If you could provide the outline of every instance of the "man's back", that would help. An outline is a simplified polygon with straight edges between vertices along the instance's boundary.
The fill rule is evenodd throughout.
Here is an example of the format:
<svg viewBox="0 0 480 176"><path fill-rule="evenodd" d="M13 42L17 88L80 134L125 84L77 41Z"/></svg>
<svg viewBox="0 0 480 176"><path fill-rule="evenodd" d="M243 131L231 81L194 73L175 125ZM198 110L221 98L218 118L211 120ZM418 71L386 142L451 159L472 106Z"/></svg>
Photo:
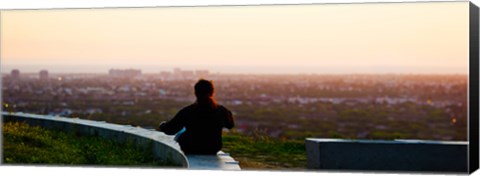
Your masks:
<svg viewBox="0 0 480 176"><path fill-rule="evenodd" d="M161 131L163 131L168 134L174 134L181 130L184 126L187 130L179 137L178 141L183 152L187 154L215 154L222 148L222 140L221 136L223 127L230 129L233 128L234 124L232 113L223 106L219 105L214 108L208 108L202 107L197 104L192 104L180 110L174 118L168 122L160 126Z"/></svg>

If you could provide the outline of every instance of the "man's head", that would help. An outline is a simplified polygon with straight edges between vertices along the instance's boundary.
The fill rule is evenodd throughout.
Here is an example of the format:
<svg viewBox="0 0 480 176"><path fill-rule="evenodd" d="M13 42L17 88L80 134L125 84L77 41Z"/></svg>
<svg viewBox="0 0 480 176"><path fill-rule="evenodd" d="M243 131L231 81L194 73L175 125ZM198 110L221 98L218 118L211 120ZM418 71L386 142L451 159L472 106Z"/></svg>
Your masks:
<svg viewBox="0 0 480 176"><path fill-rule="evenodd" d="M213 96L214 92L214 87L212 82L204 79L200 79L195 85L194 87L195 91L195 96L198 98L208 98Z"/></svg>

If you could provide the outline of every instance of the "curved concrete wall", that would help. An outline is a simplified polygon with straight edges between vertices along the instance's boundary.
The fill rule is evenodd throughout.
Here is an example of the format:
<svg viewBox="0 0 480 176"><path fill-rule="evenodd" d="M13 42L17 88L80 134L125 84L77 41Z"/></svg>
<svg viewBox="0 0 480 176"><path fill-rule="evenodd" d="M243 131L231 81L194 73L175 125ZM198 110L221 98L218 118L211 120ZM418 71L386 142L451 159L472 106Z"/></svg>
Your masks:
<svg viewBox="0 0 480 176"><path fill-rule="evenodd" d="M150 150L155 159L158 159L169 162L182 167L189 167L189 162L187 158L180 149L179 145L174 141L172 136L168 136L162 133L137 127L133 127L129 125L120 125L103 122L79 119L77 118L70 118L20 113L10 113L2 112L3 120L4 122L15 121L25 122L32 126L40 126L48 129L52 129L70 132L80 135L98 136L115 140L121 142L131 141L138 147L144 150Z"/></svg>

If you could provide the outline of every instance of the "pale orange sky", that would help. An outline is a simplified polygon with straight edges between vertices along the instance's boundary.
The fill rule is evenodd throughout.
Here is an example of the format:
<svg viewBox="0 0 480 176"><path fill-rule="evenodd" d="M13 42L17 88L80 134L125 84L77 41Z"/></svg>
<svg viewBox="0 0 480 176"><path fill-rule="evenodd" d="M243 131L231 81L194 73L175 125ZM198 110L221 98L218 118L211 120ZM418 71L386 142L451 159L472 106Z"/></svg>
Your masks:
<svg viewBox="0 0 480 176"><path fill-rule="evenodd" d="M176 67L198 69L209 69L213 71L252 72L337 72L341 73L360 72L380 73L388 72L437 73L468 73L468 2L442 2L440 3L394 3L261 6L186 7L120 9L49 10L7 11L1 12L1 56L2 72L8 72L15 67L21 70L36 72L41 69L66 72L108 71L109 68L138 68L150 71Z"/></svg>

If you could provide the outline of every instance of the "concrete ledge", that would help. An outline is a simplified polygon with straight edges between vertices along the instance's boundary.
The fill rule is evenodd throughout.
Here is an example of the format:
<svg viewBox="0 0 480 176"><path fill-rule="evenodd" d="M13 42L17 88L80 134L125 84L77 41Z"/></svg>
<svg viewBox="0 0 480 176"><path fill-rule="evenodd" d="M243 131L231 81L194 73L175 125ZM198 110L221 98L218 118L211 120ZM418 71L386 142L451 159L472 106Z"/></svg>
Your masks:
<svg viewBox="0 0 480 176"><path fill-rule="evenodd" d="M451 142L435 141L413 140L396 140L392 141L372 140L353 140L331 139L319 139L307 138L305 142L307 155L307 167L311 169L352 170L378 170L401 171L416 171L439 172L458 172L467 173L467 152L468 142Z"/></svg>
<svg viewBox="0 0 480 176"><path fill-rule="evenodd" d="M32 126L40 126L44 128L65 131L80 135L97 136L112 139L119 142L131 141L138 147L144 150L150 150L155 159L158 159L172 163L176 165L191 169L207 169L216 170L220 169L225 170L241 170L237 162L227 154L220 152L215 156L207 156L197 155L185 156L181 150L177 142L174 141L173 136L169 136L157 131L145 129L128 125L121 125L75 118L70 118L20 113L12 113L2 112L3 122L18 121L24 122Z"/></svg>
<svg viewBox="0 0 480 176"><path fill-rule="evenodd" d="M214 155L187 155L188 160L190 165L189 164L189 168L193 169L197 169L214 170L218 168L222 168L222 170L241 170L240 166L238 161L236 161L227 153L220 151L216 156Z"/></svg>

